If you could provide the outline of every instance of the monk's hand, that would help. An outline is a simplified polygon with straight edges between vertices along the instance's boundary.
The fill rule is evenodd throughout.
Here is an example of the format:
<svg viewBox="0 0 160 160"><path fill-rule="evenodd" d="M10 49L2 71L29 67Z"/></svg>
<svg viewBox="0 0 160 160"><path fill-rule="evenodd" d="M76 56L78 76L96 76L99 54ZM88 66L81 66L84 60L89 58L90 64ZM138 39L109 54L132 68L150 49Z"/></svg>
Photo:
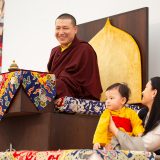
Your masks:
<svg viewBox="0 0 160 160"><path fill-rule="evenodd" d="M112 118L113 117L110 117L109 130L111 132L116 136L118 132L118 129L115 124Z"/></svg>

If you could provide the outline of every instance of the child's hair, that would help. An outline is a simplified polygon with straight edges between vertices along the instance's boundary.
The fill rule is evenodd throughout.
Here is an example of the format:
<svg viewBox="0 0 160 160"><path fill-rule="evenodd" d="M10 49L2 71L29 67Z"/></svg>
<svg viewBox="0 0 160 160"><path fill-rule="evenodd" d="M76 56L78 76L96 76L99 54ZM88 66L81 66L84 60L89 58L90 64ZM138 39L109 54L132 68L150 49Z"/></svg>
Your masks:
<svg viewBox="0 0 160 160"><path fill-rule="evenodd" d="M117 88L122 97L125 97L126 99L125 105L127 102L128 102L130 94L131 94L131 90L130 89L126 83L115 83L113 84L106 89L106 91L111 90L115 88Z"/></svg>

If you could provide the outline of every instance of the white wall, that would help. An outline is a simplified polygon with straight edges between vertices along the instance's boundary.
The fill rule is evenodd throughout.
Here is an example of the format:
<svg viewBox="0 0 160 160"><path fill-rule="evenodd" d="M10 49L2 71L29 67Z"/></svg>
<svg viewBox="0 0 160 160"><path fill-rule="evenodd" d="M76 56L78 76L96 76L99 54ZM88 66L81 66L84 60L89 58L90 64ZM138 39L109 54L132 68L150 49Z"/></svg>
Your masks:
<svg viewBox="0 0 160 160"><path fill-rule="evenodd" d="M76 17L78 24L101 18L144 7L149 7L149 77L156 76L160 75L160 63L158 63L160 58L160 47L159 43L160 33L160 9L158 8L160 5L160 0L120 0L121 1L113 0L100 0L96 1L90 0L57 0L59 1L51 0L6 0L5 7L4 28L3 51L3 57L2 72L6 72L14 59L21 69L25 69L41 71L46 71L46 66L49 58L50 52L53 47L58 44L54 36L54 23L55 19L59 14L67 12L72 14Z"/></svg>

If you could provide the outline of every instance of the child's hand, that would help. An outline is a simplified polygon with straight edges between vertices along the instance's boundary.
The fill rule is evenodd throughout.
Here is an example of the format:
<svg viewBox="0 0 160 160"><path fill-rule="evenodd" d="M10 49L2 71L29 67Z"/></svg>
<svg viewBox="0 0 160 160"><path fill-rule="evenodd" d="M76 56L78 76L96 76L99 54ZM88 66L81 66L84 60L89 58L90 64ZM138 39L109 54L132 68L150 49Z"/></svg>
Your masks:
<svg viewBox="0 0 160 160"><path fill-rule="evenodd" d="M143 134L143 133L141 133L137 135L139 136L137 137L141 137Z"/></svg>
<svg viewBox="0 0 160 160"><path fill-rule="evenodd" d="M99 143L96 143L93 145L93 149L97 149L101 148L100 144Z"/></svg>
<svg viewBox="0 0 160 160"><path fill-rule="evenodd" d="M107 144L106 146L105 144L105 149L108 150L113 150L113 146L111 144Z"/></svg>

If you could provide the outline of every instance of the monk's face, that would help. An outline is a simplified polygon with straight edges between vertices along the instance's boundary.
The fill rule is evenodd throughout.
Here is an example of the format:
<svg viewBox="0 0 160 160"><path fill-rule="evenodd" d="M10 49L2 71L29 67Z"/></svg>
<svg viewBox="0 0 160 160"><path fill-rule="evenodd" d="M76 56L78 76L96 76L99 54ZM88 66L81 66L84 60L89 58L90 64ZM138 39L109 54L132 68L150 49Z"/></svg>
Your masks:
<svg viewBox="0 0 160 160"><path fill-rule="evenodd" d="M77 33L77 26L73 25L72 20L70 19L57 19L55 25L56 25L55 28L55 35L57 39L61 45L62 47L66 47L68 44L72 42L74 38L76 33Z"/></svg>
<svg viewBox="0 0 160 160"><path fill-rule="evenodd" d="M156 89L152 89L152 85L150 80L146 85L145 88L142 93L142 102L141 103L147 106L149 110L150 110L154 101L154 99L157 93L157 90Z"/></svg>

